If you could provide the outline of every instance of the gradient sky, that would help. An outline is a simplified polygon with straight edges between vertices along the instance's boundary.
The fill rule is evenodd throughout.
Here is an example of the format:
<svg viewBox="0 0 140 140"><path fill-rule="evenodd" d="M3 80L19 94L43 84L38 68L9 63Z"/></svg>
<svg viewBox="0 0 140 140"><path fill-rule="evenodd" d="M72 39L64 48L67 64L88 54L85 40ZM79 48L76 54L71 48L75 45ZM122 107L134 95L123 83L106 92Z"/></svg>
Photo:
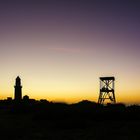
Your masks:
<svg viewBox="0 0 140 140"><path fill-rule="evenodd" d="M76 102L85 99L95 101L97 101L99 92L99 76L115 76L116 80L115 82L116 98L118 102L131 103L140 103L140 23L140 2L135 0L44 0L13 0L12 2L9 0L1 0L0 3L0 79L0 98L13 97L14 93L14 89L15 79L17 75L21 76L23 88L23 95L28 95L32 98L41 99L41 98L55 101Z"/></svg>

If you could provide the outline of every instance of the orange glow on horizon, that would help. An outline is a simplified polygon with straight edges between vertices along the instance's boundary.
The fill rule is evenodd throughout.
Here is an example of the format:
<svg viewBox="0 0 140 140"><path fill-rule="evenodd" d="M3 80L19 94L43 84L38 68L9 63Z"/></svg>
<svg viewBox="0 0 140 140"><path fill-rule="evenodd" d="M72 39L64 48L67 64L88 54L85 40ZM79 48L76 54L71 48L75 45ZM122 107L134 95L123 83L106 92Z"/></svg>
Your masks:
<svg viewBox="0 0 140 140"><path fill-rule="evenodd" d="M37 94L39 93L35 93L25 94L23 91L23 96L27 95L32 99L38 100L43 99L45 99L49 101L57 102L74 103L84 100L88 100L90 101L97 102L98 100L99 92L90 93L70 93L72 94L68 93L43 93ZM117 103L134 104L140 104L140 96L138 96L140 92L134 92L132 95L132 92L127 93L123 92L124 93L122 93L117 94L116 92L116 99ZM13 100L14 96L14 89L13 92L10 94L8 94L8 93L4 95L2 94L0 98L1 100L2 98L2 100L7 98L8 97L12 97ZM5 96L7 95L12 95L10 96Z"/></svg>

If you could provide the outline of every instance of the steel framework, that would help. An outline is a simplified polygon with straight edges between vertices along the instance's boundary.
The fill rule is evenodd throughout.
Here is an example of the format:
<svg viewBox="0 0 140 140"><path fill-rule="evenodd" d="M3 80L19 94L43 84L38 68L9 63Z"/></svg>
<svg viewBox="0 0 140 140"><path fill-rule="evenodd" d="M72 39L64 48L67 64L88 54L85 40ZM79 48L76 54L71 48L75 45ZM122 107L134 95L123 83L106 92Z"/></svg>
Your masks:
<svg viewBox="0 0 140 140"><path fill-rule="evenodd" d="M104 104L105 100L110 100L111 103L115 104L116 102L115 96L115 92L114 85L115 77L100 77L100 91L98 101L99 104Z"/></svg>

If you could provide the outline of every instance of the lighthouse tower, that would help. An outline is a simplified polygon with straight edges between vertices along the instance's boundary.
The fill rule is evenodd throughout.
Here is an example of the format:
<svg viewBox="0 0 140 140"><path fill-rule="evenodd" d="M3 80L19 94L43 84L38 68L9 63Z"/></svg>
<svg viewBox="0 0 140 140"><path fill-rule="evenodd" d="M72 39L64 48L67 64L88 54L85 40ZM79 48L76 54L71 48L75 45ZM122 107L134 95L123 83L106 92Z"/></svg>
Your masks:
<svg viewBox="0 0 140 140"><path fill-rule="evenodd" d="M19 76L16 78L14 89L15 88L14 100L17 101L21 101L22 99L22 91L21 80Z"/></svg>

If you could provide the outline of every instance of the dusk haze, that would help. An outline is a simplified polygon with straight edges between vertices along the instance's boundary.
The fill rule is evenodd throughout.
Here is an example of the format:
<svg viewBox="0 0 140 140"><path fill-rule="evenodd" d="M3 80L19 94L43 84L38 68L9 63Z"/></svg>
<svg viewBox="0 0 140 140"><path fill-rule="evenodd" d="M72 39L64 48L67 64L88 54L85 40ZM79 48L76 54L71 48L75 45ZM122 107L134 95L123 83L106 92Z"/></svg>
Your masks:
<svg viewBox="0 0 140 140"><path fill-rule="evenodd" d="M2 0L0 3L0 79L0 99L5 99L10 96L14 100L14 92L15 80L18 76L21 78L22 96L27 95L32 99L40 100L41 99L46 99L50 101L72 103L78 102L82 100L87 100L97 102L99 94L99 77L115 77L115 94L117 103L134 104L140 104L140 2L135 0L20 0Z"/></svg>

